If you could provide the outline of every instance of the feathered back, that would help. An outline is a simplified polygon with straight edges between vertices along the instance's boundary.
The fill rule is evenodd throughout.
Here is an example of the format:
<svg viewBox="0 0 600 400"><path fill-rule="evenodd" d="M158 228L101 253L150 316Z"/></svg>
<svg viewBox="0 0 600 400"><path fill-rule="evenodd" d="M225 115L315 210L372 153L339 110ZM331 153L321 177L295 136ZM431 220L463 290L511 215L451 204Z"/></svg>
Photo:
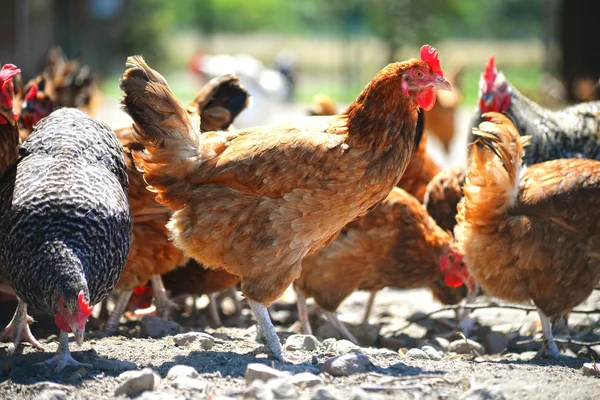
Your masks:
<svg viewBox="0 0 600 400"><path fill-rule="evenodd" d="M200 138L200 120L198 115L188 112L181 104L172 92L163 76L149 67L140 55L127 58L128 69L120 80L120 87L124 94L121 101L124 109L134 120L134 136L147 150L134 153L135 164L143 170L145 179L152 192L175 191L185 193L173 180L180 180L182 176L186 176L191 160L196 154ZM165 198L161 192L156 200L165 206ZM181 195L182 204L186 199ZM179 206L170 204L174 209Z"/></svg>
<svg viewBox="0 0 600 400"><path fill-rule="evenodd" d="M468 223L484 226L494 222L497 217L504 215L509 208L515 204L519 189L519 182L524 148L529 142L529 136L521 137L514 125L508 118L501 114L491 112L483 115L488 120L481 123L473 132L477 139L473 145L466 176L466 180L464 188L464 199L459 206L459 217L465 219Z"/></svg>

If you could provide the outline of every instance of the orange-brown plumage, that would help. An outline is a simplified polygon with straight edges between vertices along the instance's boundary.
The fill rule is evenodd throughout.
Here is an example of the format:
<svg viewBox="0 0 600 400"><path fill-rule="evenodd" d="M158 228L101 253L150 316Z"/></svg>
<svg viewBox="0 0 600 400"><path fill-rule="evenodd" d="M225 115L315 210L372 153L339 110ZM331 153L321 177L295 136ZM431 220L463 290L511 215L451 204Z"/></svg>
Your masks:
<svg viewBox="0 0 600 400"><path fill-rule="evenodd" d="M238 277L230 274L222 269L210 269L206 268L191 258L184 267L171 271L163 276L163 281L166 289L170 292L173 297L184 294L191 294L196 295L216 293L226 290L236 285L239 281Z"/></svg>
<svg viewBox="0 0 600 400"><path fill-rule="evenodd" d="M348 224L331 244L304 259L301 277L294 282L295 287L306 297L313 297L318 305L328 311L335 311L343 300L355 290L377 291L385 287L411 288L429 286L437 297L446 304L455 304L465 297L465 288L449 288L444 283L445 274L440 268L440 257L451 247L452 235L438 227L417 199L402 189L395 188L383 202L363 218Z"/></svg>
<svg viewBox="0 0 600 400"><path fill-rule="evenodd" d="M499 114L490 113L485 117L492 121L482 123L476 133L479 137L472 150L464 188L464 199L459 205L458 224L455 231L470 272L489 294L511 301L524 302L531 300L543 312L542 319L566 313L589 296L600 277L600 213L600 162L586 159L560 159L529 166L521 178L521 162L523 146L530 137L521 137L511 121Z"/></svg>
<svg viewBox="0 0 600 400"><path fill-rule="evenodd" d="M140 57L131 57L121 83L124 107L136 123L136 135L147 151L135 154L136 162L143 168L145 180L157 194L157 200L175 211L169 226L175 244L187 254L211 268L221 268L240 278L242 292L251 301L270 347L278 358L281 352L271 327L264 326L264 307L279 297L292 281L299 277L303 258L331 241L345 224L364 214L387 196L406 167L413 144L418 105L431 106L436 88L450 88L442 75L432 72L426 61L414 60L389 65L376 76L342 115L330 117L310 117L293 124L251 128L237 131L200 133L198 117L187 112L172 94L164 78L146 65Z"/></svg>
<svg viewBox="0 0 600 400"><path fill-rule="evenodd" d="M463 188L465 177L465 168L461 166L444 170L438 173L427 185L424 198L423 203L427 211L440 227L445 230L452 232L456 224L457 206L463 196Z"/></svg>
<svg viewBox="0 0 600 400"><path fill-rule="evenodd" d="M428 184L440 170L439 166L435 162L426 151L427 134L423 132L420 142L417 148L413 150L409 163L397 186L405 190L417 198L421 202L423 202L426 190Z"/></svg>

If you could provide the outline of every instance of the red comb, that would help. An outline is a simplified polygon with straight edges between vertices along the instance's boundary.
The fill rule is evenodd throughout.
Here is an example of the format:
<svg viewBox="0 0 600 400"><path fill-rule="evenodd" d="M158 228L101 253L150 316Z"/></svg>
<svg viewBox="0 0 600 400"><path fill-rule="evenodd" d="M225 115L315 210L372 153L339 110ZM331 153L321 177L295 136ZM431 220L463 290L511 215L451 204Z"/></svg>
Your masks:
<svg viewBox="0 0 600 400"><path fill-rule="evenodd" d="M86 318L91 314L92 310L92 308L85 299L85 295L83 290L81 290L78 295L78 300L77 298L79 309L77 313L80 314L84 314Z"/></svg>
<svg viewBox="0 0 600 400"><path fill-rule="evenodd" d="M485 86L483 89L484 93L485 93L492 89L498 74L495 64L495 55L491 55L487 63L484 71L482 74L482 78L485 82Z"/></svg>
<svg viewBox="0 0 600 400"><path fill-rule="evenodd" d="M423 45L420 50L420 54L421 60L426 62L429 66L433 72L437 73L443 76L443 72L440 65L439 56L436 49L429 45Z"/></svg>
<svg viewBox="0 0 600 400"><path fill-rule="evenodd" d="M31 87L26 96L25 99L29 101L33 100L37 94L38 90L38 86L36 85L35 85Z"/></svg>
<svg viewBox="0 0 600 400"><path fill-rule="evenodd" d="M12 78L18 74L22 71L15 66L16 65L10 64L5 64L0 71L0 82L2 89L5 89L6 85L10 82L11 82Z"/></svg>

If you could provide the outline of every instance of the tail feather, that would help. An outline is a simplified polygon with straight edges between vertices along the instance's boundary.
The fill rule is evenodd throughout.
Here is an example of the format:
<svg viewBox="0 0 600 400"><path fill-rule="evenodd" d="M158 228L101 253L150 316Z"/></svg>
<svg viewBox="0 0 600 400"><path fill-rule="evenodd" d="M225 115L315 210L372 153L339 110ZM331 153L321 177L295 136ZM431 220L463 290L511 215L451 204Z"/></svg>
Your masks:
<svg viewBox="0 0 600 400"><path fill-rule="evenodd" d="M120 87L124 94L122 100L123 109L131 116L135 123L134 136L145 147L145 151L137 151L133 154L137 165L142 171L151 191L158 192L157 201L172 209L179 209L185 204L188 187L185 180L194 164L200 139L200 121L198 115L188 112L172 92L163 76L149 67L140 55L127 58L127 69L120 81Z"/></svg>
<svg viewBox="0 0 600 400"><path fill-rule="evenodd" d="M504 115L497 113L485 113L484 118L488 120L483 122L478 127L473 129L473 133L477 138L474 144L469 162L464 190L465 198L462 204L462 217L472 224L487 226L497 219L503 219L507 210L514 205L517 199L524 147L529 143L530 136L521 137L513 123Z"/></svg>

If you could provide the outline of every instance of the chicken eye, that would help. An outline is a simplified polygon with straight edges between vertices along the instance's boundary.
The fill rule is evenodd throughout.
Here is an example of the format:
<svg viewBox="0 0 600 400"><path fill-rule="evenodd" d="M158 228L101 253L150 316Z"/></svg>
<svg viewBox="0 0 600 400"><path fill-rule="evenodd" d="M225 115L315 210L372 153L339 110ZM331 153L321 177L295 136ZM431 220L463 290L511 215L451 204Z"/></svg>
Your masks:
<svg viewBox="0 0 600 400"><path fill-rule="evenodd" d="M415 75L416 78L421 79L424 77L424 74L422 70L416 70L414 75Z"/></svg>

